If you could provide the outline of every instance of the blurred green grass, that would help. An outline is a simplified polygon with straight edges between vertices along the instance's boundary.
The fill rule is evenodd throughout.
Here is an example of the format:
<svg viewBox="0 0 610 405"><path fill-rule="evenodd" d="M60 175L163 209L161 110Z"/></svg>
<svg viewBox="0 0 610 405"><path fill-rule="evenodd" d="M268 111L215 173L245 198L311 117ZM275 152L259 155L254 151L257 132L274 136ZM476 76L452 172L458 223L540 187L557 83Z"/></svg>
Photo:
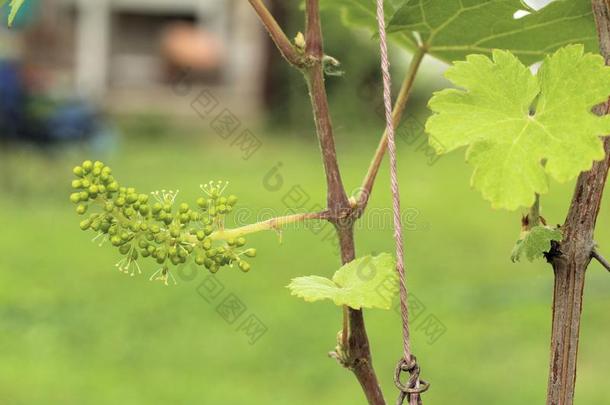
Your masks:
<svg viewBox="0 0 610 405"><path fill-rule="evenodd" d="M128 277L116 270L117 254L109 247L99 248L89 241L93 235L80 231L68 197L71 166L87 157L102 159L112 166L119 181L147 192L163 188L181 189L180 200L195 201L200 183L221 178L229 180L242 205L254 211L285 209L281 198L294 186L301 186L311 198L308 205L324 204L324 185L319 153L310 136L263 136L263 148L248 161L242 160L239 151L205 132L199 141L176 133L170 138L126 137L117 153L103 154L82 150L43 156L27 150L3 156L4 183L0 200L0 403L9 405L56 404L233 404L242 402L266 404L365 404L355 378L325 355L335 346L335 336L341 325L341 310L328 303L307 304L291 296L285 287L292 277L313 274L329 276L339 266L333 243L309 231L285 230L281 245L274 233L255 234L248 241L260 251L249 274L229 270L218 273L227 293L232 292L269 328L266 334L252 346L236 324L229 325L196 290L207 274L200 272L193 281L183 280L171 288L147 280L156 269L153 263L144 262L144 276ZM403 143L400 148L403 205L417 213L406 239L409 287L430 314L436 315L448 331L432 345L424 332L414 327L413 345L431 389L425 396L427 404L487 404L544 403L546 388L552 283L552 271L543 262L512 264L509 259L512 246L519 234L520 214L494 211L468 185L470 170L464 163L462 153L454 153L429 166L425 154ZM609 403L603 387L608 377L610 323L608 275L594 262L589 272L584 306L576 402L582 404ZM393 311L366 311L366 317L376 368L390 403L394 400L393 369L400 355L400 317ZM338 131L338 152L347 188L357 189L376 143L377 133L358 135ZM393 250L390 223L380 228L357 230L357 254ZM553 185L551 194L543 199L543 214L551 223L562 222L574 184ZM391 204L385 165L371 201L371 207L384 208ZM596 236L603 252L610 245L609 204L606 197ZM280 161L283 185L279 191L270 191L263 186L264 176Z"/></svg>

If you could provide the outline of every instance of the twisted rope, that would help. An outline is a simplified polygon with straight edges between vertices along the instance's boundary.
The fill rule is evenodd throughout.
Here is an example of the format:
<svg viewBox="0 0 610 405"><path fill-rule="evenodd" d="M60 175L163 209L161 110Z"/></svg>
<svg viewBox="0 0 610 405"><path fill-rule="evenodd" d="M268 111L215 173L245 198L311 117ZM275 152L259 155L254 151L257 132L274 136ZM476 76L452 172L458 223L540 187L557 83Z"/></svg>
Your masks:
<svg viewBox="0 0 610 405"><path fill-rule="evenodd" d="M410 343L409 318L407 299L408 295L405 275L403 233L401 218L401 212L396 150L395 135L392 113L391 78L385 23L384 0L377 0L377 18L380 40L381 68L383 79L383 93L390 165L391 186L393 205L394 238L396 247L396 263L399 276L403 342L403 357L398 364L395 375L395 383L400 392L397 404L401 405L407 397L411 405L421 405L420 393L426 391L429 385L419 379L420 368L417 364L416 358L412 355ZM400 373L408 371L411 376L407 385L403 385L400 381Z"/></svg>

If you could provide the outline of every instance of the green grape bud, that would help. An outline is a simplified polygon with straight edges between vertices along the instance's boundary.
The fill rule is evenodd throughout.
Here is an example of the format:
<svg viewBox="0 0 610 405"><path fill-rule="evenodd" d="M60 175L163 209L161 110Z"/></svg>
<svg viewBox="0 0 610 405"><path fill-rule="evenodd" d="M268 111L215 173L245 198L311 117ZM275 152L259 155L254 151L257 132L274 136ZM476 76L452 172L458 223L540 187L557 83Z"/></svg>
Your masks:
<svg viewBox="0 0 610 405"><path fill-rule="evenodd" d="M181 258L186 258L188 256L188 252L184 249L179 249L178 252L178 256Z"/></svg>
<svg viewBox="0 0 610 405"><path fill-rule="evenodd" d="M89 161L91 160L87 160L82 163L82 167L85 173L86 173L90 172L93 168L93 162Z"/></svg>
<svg viewBox="0 0 610 405"><path fill-rule="evenodd" d="M113 246L120 246L122 243L123 245L123 240L117 235L115 235L111 237L110 241Z"/></svg>
<svg viewBox="0 0 610 405"><path fill-rule="evenodd" d="M216 207L212 206L209 209L209 215L213 217L216 216Z"/></svg>
<svg viewBox="0 0 610 405"><path fill-rule="evenodd" d="M149 228L148 223L144 222L141 222L139 226L140 230L145 231L147 231Z"/></svg>
<svg viewBox="0 0 610 405"><path fill-rule="evenodd" d="M246 243L246 239L242 237L238 237L236 241L236 245L239 247L244 246Z"/></svg>
<svg viewBox="0 0 610 405"><path fill-rule="evenodd" d="M75 166L73 169L73 174L79 177L82 177L84 175L84 171L82 167L80 166Z"/></svg>
<svg viewBox="0 0 610 405"><path fill-rule="evenodd" d="M110 192L114 192L118 191L119 187L118 183L116 182L112 182L107 186L107 190Z"/></svg>
<svg viewBox="0 0 610 405"><path fill-rule="evenodd" d="M142 257L148 258L151 254L148 250L142 250L141 253Z"/></svg>
<svg viewBox="0 0 610 405"><path fill-rule="evenodd" d="M117 197L114 203L117 207L121 207L125 205L126 201L124 197L118 196L120 197Z"/></svg>
<svg viewBox="0 0 610 405"><path fill-rule="evenodd" d="M152 207L152 213L154 214L158 214L162 209L163 208L161 204L159 203L154 203Z"/></svg>
<svg viewBox="0 0 610 405"><path fill-rule="evenodd" d="M71 183L72 188L77 189L82 187L82 181L80 180L73 180Z"/></svg>
<svg viewBox="0 0 610 405"><path fill-rule="evenodd" d="M166 225L170 225L173 221L173 216L170 214L168 214L163 220L163 221Z"/></svg>
<svg viewBox="0 0 610 405"><path fill-rule="evenodd" d="M216 264L212 264L209 269L210 272L213 273L213 274L218 272L219 268L220 267Z"/></svg>
<svg viewBox="0 0 610 405"><path fill-rule="evenodd" d="M197 255L195 259L195 263L200 266L204 264L205 260L205 257L202 255Z"/></svg>
<svg viewBox="0 0 610 405"><path fill-rule="evenodd" d="M97 186L98 188L99 193L105 193L106 191L106 186L105 186L101 184Z"/></svg>
<svg viewBox="0 0 610 405"><path fill-rule="evenodd" d="M248 272L249 271L251 267L250 264L245 261L240 261L238 264L239 268L244 272Z"/></svg>
<svg viewBox="0 0 610 405"><path fill-rule="evenodd" d="M181 203L179 207L179 212L182 213L187 213L189 211L189 207L187 203Z"/></svg>
<svg viewBox="0 0 610 405"><path fill-rule="evenodd" d="M206 236L209 236L213 231L213 227L210 225L208 225L204 227L204 232Z"/></svg>
<svg viewBox="0 0 610 405"><path fill-rule="evenodd" d="M126 201L128 204L132 204L136 202L138 199L138 195L134 193L131 193L127 195Z"/></svg>
<svg viewBox="0 0 610 405"><path fill-rule="evenodd" d="M136 189L132 187L130 187L125 190L126 194L132 194L136 193Z"/></svg>
<svg viewBox="0 0 610 405"><path fill-rule="evenodd" d="M134 216L136 212L133 208L129 207L124 210L124 214L129 218L133 217Z"/></svg>
<svg viewBox="0 0 610 405"><path fill-rule="evenodd" d="M81 197L80 193L72 193L70 196L70 200L71 202L76 204L76 203L80 202Z"/></svg>
<svg viewBox="0 0 610 405"><path fill-rule="evenodd" d="M142 216L146 216L148 215L150 211L150 207L147 205L142 205L141 207L140 205L139 211Z"/></svg>
<svg viewBox="0 0 610 405"><path fill-rule="evenodd" d="M89 188L91 186L91 182L87 179L86 178L81 180L81 184L82 188Z"/></svg>
<svg viewBox="0 0 610 405"><path fill-rule="evenodd" d="M249 257L256 257L257 252L255 248L250 248L245 251L244 254Z"/></svg>
<svg viewBox="0 0 610 405"><path fill-rule="evenodd" d="M86 230L91 226L91 221L89 220L82 220L79 225L81 230L85 231Z"/></svg>
<svg viewBox="0 0 610 405"><path fill-rule="evenodd" d="M206 208L207 206L207 200L205 198L201 197L197 199L197 205L201 208Z"/></svg>
<svg viewBox="0 0 610 405"><path fill-rule="evenodd" d="M217 254L216 249L211 249L206 252L206 256L209 258L213 258Z"/></svg>
<svg viewBox="0 0 610 405"><path fill-rule="evenodd" d="M160 231L160 227L156 225L152 225L151 228L151 232L154 234L158 234Z"/></svg>
<svg viewBox="0 0 610 405"><path fill-rule="evenodd" d="M89 193L87 191L84 191L80 192L80 200L83 201L88 201L89 197Z"/></svg>
<svg viewBox="0 0 610 405"><path fill-rule="evenodd" d="M92 175L96 177L99 177L101 174L101 169L99 167L95 167L92 171Z"/></svg>
<svg viewBox="0 0 610 405"><path fill-rule="evenodd" d="M210 259L209 258L205 258L204 262L204 266L208 269L209 269L213 266L214 262Z"/></svg>
<svg viewBox="0 0 610 405"><path fill-rule="evenodd" d="M173 257L177 255L178 251L176 247L177 246L170 246L169 250L168 248L168 253L170 257Z"/></svg>
<svg viewBox="0 0 610 405"><path fill-rule="evenodd" d="M140 194L138 197L138 199L141 204L144 204L148 203L149 199L149 196L145 194Z"/></svg>
<svg viewBox="0 0 610 405"><path fill-rule="evenodd" d="M99 191L99 189L97 185L91 185L89 188L89 193L92 194L97 194Z"/></svg>
<svg viewBox="0 0 610 405"><path fill-rule="evenodd" d="M171 227L173 228L170 228L170 235L174 238L176 238L180 236L180 229L175 227Z"/></svg>
<svg viewBox="0 0 610 405"><path fill-rule="evenodd" d="M194 221L194 222L199 220L200 218L200 217L199 213L195 212L196 211L191 211L189 215L190 219L190 221Z"/></svg>
<svg viewBox="0 0 610 405"><path fill-rule="evenodd" d="M227 204L227 198L225 197L220 197L218 200L218 204Z"/></svg>
<svg viewBox="0 0 610 405"><path fill-rule="evenodd" d="M94 168L99 168L101 170L104 166L103 162L99 161L95 161L94 164Z"/></svg>
<svg viewBox="0 0 610 405"><path fill-rule="evenodd" d="M205 237L205 233L204 232L200 230L201 231L197 231L196 235L198 240L201 241L203 241Z"/></svg>
<svg viewBox="0 0 610 405"><path fill-rule="evenodd" d="M87 210L87 206L83 204L81 204L76 207L76 211L78 215L83 215L85 214Z"/></svg>
<svg viewBox="0 0 610 405"><path fill-rule="evenodd" d="M202 244L202 246L204 249L205 250L210 250L212 246L212 241L209 239L205 239Z"/></svg>
<svg viewBox="0 0 610 405"><path fill-rule="evenodd" d="M119 251L120 253L125 255L126 254L131 250L131 245L127 244L125 244L119 247Z"/></svg>
<svg viewBox="0 0 610 405"><path fill-rule="evenodd" d="M224 204L220 204L217 208L219 213L221 214L225 214L227 211L227 206Z"/></svg>
<svg viewBox="0 0 610 405"><path fill-rule="evenodd" d="M234 206L236 204L238 200L236 196L235 195L231 195L227 198L227 202L230 206Z"/></svg>

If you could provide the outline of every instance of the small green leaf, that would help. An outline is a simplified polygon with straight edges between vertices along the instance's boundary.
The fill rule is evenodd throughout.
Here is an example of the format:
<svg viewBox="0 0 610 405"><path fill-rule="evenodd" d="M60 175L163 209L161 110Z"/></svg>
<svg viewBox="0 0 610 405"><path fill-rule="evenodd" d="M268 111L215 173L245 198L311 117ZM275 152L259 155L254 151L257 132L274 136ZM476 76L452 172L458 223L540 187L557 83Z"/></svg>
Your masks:
<svg viewBox="0 0 610 405"><path fill-rule="evenodd" d="M562 241L562 234L560 229L546 226L537 226L524 233L519 241L517 241L511 255L511 260L515 262L519 261L523 255L531 262L532 261L543 256L543 254L550 251L552 241Z"/></svg>
<svg viewBox="0 0 610 405"><path fill-rule="evenodd" d="M398 279L393 257L385 252L377 256L368 256L354 260L340 268L334 275L332 280L324 277L316 276L294 278L288 287L294 295L302 298L308 302L330 299L338 306L346 305L356 309L364 308L373 308L390 309L393 298L398 290Z"/></svg>
<svg viewBox="0 0 610 405"><path fill-rule="evenodd" d="M545 194L549 188L547 175L560 182L569 181L592 166L593 161L603 159L604 151L600 137L610 133L610 118L597 116L590 111L594 106L607 100L610 90L610 69L600 55L584 54L583 45L573 45L562 48L546 59L535 77L512 53L498 50L493 52L493 60L483 55L470 55L465 62L457 62L446 72L446 78L465 90L446 89L436 93L428 104L435 114L427 120L426 128L430 143L439 155L467 145L466 159L475 168L471 182L495 208L515 209L532 206L536 193Z"/></svg>
<svg viewBox="0 0 610 405"><path fill-rule="evenodd" d="M10 4L9 5L11 10L10 11L8 18L8 23L9 27L11 27L16 17L18 12L23 5L25 1L26 0L11 0Z"/></svg>

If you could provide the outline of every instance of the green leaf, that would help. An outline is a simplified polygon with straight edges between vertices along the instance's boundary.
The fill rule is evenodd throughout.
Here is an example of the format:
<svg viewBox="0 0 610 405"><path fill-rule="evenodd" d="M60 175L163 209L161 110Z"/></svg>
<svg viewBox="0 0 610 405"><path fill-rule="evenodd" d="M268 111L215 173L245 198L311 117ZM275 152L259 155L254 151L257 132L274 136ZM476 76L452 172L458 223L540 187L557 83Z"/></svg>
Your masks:
<svg viewBox="0 0 610 405"><path fill-rule="evenodd" d="M543 194L548 191L548 175L561 183L570 180L581 172L590 169L593 161L603 159L604 151L600 137L610 133L610 116L598 117L590 111L596 105L605 101L610 93L610 70L600 55L584 54L582 45L572 45L561 49L546 59L535 77L511 52L493 51L493 60L483 55L470 55L465 62L459 62L446 71L446 77L464 90L446 89L434 94L428 105L435 114L428 119L426 126L430 143L439 155L468 145L466 159L475 169L470 183L496 208L516 209L522 206L528 207L533 204L536 193Z"/></svg>
<svg viewBox="0 0 610 405"><path fill-rule="evenodd" d="M562 241L562 232L557 228L545 226L537 226L524 233L519 241L517 241L511 255L511 260L515 262L519 261L523 255L531 262L538 258L542 257L544 253L549 252L551 248L551 241Z"/></svg>
<svg viewBox="0 0 610 405"><path fill-rule="evenodd" d="M26 0L11 0L10 4L9 5L11 10L10 11L8 18L8 23L9 27L12 26L18 12L23 5L25 1Z"/></svg>
<svg viewBox="0 0 610 405"><path fill-rule="evenodd" d="M598 52L596 31L590 0L557 0L538 11L526 10L521 0L406 0L389 22L389 32L418 32L429 53L440 59L448 62L464 59L466 55L473 53L491 54L493 49L509 50L527 64L542 60L544 56L567 44L576 43L584 43L587 51ZM531 13L519 19L513 17L518 9Z"/></svg>
<svg viewBox="0 0 610 405"><path fill-rule="evenodd" d="M309 302L329 299L339 306L346 305L356 309L364 308L372 308L391 309L392 300L398 289L398 278L393 257L385 252L377 256L368 256L357 259L345 265L338 270L331 280L327 278L318 276L299 277L292 280L288 287L293 295L300 297Z"/></svg>

